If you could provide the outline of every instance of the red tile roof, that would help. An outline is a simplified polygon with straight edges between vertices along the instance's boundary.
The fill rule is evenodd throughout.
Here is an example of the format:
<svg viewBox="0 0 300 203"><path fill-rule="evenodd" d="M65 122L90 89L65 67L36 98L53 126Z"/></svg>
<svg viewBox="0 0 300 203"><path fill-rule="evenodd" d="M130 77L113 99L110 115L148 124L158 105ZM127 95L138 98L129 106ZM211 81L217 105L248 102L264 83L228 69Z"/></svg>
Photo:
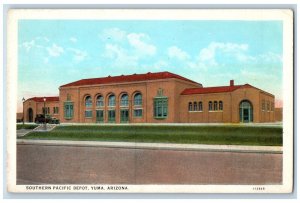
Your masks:
<svg viewBox="0 0 300 203"><path fill-rule="evenodd" d="M201 84L181 76L166 71L164 72L159 72L153 73L149 72L145 74L135 74L129 75L111 76L99 78L96 78L84 79L73 82L60 86L61 87L78 86L103 84L118 83L132 82L139 81L156 80L174 78L190 82L195 83L200 85Z"/></svg>
<svg viewBox="0 0 300 203"><path fill-rule="evenodd" d="M46 103L47 101L50 102L55 101L59 101L59 97L57 96L55 97L33 97L26 100L27 101L28 100L32 100L36 102L44 102L44 100L42 99L46 98Z"/></svg>
<svg viewBox="0 0 300 203"><path fill-rule="evenodd" d="M244 84L246 85L242 85L224 86L211 87L201 88L188 88L184 90L181 94L182 95L199 94L215 93L219 93L230 92L234 91L240 88L250 88L250 87L258 89L258 88L252 86L248 84Z"/></svg>

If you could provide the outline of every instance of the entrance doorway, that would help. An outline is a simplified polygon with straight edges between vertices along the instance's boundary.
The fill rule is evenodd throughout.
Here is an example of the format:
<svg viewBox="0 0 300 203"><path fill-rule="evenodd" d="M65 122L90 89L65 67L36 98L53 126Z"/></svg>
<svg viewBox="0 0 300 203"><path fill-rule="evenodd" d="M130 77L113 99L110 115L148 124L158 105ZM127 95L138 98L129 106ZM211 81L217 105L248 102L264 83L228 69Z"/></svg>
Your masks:
<svg viewBox="0 0 300 203"><path fill-rule="evenodd" d="M33 122L33 112L32 108L29 108L28 111L28 122Z"/></svg>
<svg viewBox="0 0 300 203"><path fill-rule="evenodd" d="M129 121L129 110L127 109L121 109L120 112L120 122L124 122L122 123L127 122Z"/></svg>
<svg viewBox="0 0 300 203"><path fill-rule="evenodd" d="M253 122L253 110L252 105L249 101L245 100L240 103L240 108L239 106L240 110L239 112L240 114L240 122L246 123Z"/></svg>

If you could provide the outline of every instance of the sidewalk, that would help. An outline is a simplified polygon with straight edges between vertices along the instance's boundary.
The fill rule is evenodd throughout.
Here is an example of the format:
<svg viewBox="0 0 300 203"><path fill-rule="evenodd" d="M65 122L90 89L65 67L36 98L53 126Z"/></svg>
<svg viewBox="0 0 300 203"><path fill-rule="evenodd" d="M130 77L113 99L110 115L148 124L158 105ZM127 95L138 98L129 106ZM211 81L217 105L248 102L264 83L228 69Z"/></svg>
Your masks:
<svg viewBox="0 0 300 203"><path fill-rule="evenodd" d="M94 147L117 148L140 149L149 149L153 150L158 149L168 150L191 151L200 151L223 152L234 152L255 153L271 153L282 154L282 147L278 146L252 146L230 145L215 145L193 144L182 144L160 143L145 143L123 142L113 142L91 141L76 141L54 140L34 140L18 139L16 144L27 145L37 145L60 146L67 146L90 147Z"/></svg>

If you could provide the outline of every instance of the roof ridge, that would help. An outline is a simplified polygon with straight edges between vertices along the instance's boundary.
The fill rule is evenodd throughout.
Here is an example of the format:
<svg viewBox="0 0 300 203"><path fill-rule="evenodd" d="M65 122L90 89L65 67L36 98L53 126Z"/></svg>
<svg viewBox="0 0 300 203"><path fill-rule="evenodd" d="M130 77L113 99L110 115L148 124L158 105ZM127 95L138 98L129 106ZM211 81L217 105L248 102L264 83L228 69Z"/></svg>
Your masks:
<svg viewBox="0 0 300 203"><path fill-rule="evenodd" d="M186 81L198 84L201 84L194 81L179 75L172 73L168 71L160 71L162 72L158 72L150 73L152 72L145 73L135 74L137 73L126 75L122 75L112 76L93 78L87 78L68 83L60 86L60 87L77 86L92 85L101 84L118 83L136 81L153 80L164 79L175 78Z"/></svg>

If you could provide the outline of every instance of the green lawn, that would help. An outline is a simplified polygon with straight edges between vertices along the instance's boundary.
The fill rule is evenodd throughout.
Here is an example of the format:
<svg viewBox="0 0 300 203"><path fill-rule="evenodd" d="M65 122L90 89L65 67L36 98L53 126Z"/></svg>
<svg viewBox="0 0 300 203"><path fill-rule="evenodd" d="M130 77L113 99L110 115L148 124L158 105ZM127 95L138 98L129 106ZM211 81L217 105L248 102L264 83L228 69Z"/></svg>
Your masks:
<svg viewBox="0 0 300 203"><path fill-rule="evenodd" d="M72 140L82 140L105 141L122 141L135 142L174 143L213 144L236 145L253 145L276 146L282 146L282 127L274 127L240 126L231 125L229 126L58 126L50 132L32 132L21 138L24 139Z"/></svg>
<svg viewBox="0 0 300 203"><path fill-rule="evenodd" d="M24 129L33 129L37 127L39 126L36 124L23 124L25 125L21 124L17 124L16 126L17 130Z"/></svg>

